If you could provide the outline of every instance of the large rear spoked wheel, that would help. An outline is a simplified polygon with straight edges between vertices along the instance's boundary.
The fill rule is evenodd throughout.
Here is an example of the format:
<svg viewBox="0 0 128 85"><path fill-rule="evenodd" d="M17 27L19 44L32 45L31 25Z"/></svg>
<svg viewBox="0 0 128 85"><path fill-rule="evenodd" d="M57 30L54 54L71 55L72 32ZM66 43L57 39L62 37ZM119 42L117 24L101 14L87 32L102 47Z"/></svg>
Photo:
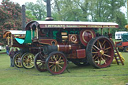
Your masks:
<svg viewBox="0 0 128 85"><path fill-rule="evenodd" d="M43 72L47 70L46 68L45 61L46 58L44 57L46 57L43 52L40 52L35 55L34 63L35 67L38 71Z"/></svg>
<svg viewBox="0 0 128 85"><path fill-rule="evenodd" d="M61 52L57 51L50 53L47 59L46 60L46 65L49 72L54 75L60 74L64 72L67 66L67 59L65 55Z"/></svg>
<svg viewBox="0 0 128 85"><path fill-rule="evenodd" d="M104 68L110 66L110 64L111 64L113 60L114 52L113 45L110 39L106 37L102 36L98 37L89 41L89 42L86 49L87 54L87 58L90 64L95 67L98 68Z"/></svg>
<svg viewBox="0 0 128 85"><path fill-rule="evenodd" d="M34 66L34 58L35 56L31 53L24 53L22 56L22 66L27 69L33 68Z"/></svg>
<svg viewBox="0 0 128 85"><path fill-rule="evenodd" d="M23 53L19 52L15 54L13 59L14 61L14 65L19 68L24 67L22 65L22 61L21 56L22 58L22 54Z"/></svg>

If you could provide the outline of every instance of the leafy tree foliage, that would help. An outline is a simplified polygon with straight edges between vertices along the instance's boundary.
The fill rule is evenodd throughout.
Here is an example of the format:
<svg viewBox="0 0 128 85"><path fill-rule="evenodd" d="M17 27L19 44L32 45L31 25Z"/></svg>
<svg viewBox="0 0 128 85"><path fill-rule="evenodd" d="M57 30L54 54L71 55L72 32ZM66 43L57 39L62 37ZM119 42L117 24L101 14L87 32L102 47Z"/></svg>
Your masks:
<svg viewBox="0 0 128 85"><path fill-rule="evenodd" d="M123 6L125 6L125 0L54 0L55 5L53 7L53 11L54 9L53 13L56 13L53 15L57 15L55 16L54 17L58 19L59 18L55 17L58 15L62 18L59 19L63 20L63 19L66 20L73 20L88 21L116 21L116 16L117 18L118 12L122 11L119 9Z"/></svg>
<svg viewBox="0 0 128 85"><path fill-rule="evenodd" d="M117 22L119 24L119 28L121 28L118 30L125 30L124 25L125 27L126 23L125 14L121 12L121 9L119 9L123 6L125 6L125 0L54 0L55 5L54 3L53 10L55 10L51 13L53 13L54 20L62 20L71 21L69 20L76 21L86 21L103 22ZM118 29L115 29L110 31L114 32L113 33Z"/></svg>
<svg viewBox="0 0 128 85"><path fill-rule="evenodd" d="M0 41L5 43L4 39L2 38L3 36L3 32L6 30L16 30L21 29L21 6L20 5L16 3L15 5L15 3L10 1L11 0L2 0L2 2L0 6L0 22L1 20L0 25ZM31 20L27 18L27 21L29 21Z"/></svg>
<svg viewBox="0 0 128 85"><path fill-rule="evenodd" d="M14 30L19 29L21 28L21 16L20 18L21 14L21 6L20 8L19 4L13 4L15 3L8 1L10 0L3 0L0 6L0 22L1 20L0 25L0 32L1 38L0 39L2 39L2 36L2 35L5 30L16 29ZM1 40L1 42L2 41L4 40Z"/></svg>
<svg viewBox="0 0 128 85"><path fill-rule="evenodd" d="M35 16L33 16L31 11L26 11L26 17L29 19L33 20L37 20Z"/></svg>
<svg viewBox="0 0 128 85"><path fill-rule="evenodd" d="M26 7L26 8L29 12L30 10L33 16L34 15L37 20L43 20L46 16L46 6L45 8L43 0L37 0L37 2L36 3L30 2L25 3Z"/></svg>
<svg viewBox="0 0 128 85"><path fill-rule="evenodd" d="M119 25L120 29L124 30L124 26L126 23L125 14L121 12L120 8L123 6L125 6L125 0L51 0L52 10L52 15L54 19L54 20L71 21L86 21L103 22L117 22ZM32 16L33 14L37 19L38 20L44 20L46 17L46 3L45 5L43 1L46 1L44 0L37 0L37 3L35 4L31 2L27 3L26 4L26 8L32 12Z"/></svg>
<svg viewBox="0 0 128 85"><path fill-rule="evenodd" d="M85 21L102 22L117 22L119 24L119 28L121 29L113 29L110 31L114 34L115 31L118 30L125 30L124 25L125 27L126 23L125 14L121 12L121 9L119 9L123 6L125 6L125 0L51 0L52 10L52 15L55 21L57 20L68 21ZM44 7L45 5L42 0L42 2L41 3L35 3L37 4L31 3L27 3L26 5L28 10L32 11L32 14L39 20L44 20L45 18L46 16L45 7ZM42 9L42 13L38 13L41 11ZM37 2L41 1L39 0L37 0ZM107 30L108 29L104 30L107 31ZM40 6L39 8L37 7ZM44 19L42 19L43 17ZM42 18L41 17L42 15Z"/></svg>
<svg viewBox="0 0 128 85"><path fill-rule="evenodd" d="M4 30L5 29L6 30L15 29L19 28L19 26L21 22L21 16L20 18L21 14L21 6L20 8L19 4L14 4L13 2L9 2L9 0L3 0L2 3L0 10L0 20L3 22L0 22L0 26L2 26L0 28Z"/></svg>

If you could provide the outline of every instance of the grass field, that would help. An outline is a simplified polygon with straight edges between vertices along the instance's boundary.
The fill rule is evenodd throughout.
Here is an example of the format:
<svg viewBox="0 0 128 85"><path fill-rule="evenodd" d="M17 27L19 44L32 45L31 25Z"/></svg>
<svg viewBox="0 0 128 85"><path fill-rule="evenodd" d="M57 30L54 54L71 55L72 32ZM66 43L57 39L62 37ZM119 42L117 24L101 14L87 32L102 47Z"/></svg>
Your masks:
<svg viewBox="0 0 128 85"><path fill-rule="evenodd" d="M75 65L71 63L68 65L68 69L70 72L70 73L66 71L62 74L58 75L52 75L48 72L40 72L35 69L36 68L30 69L18 68L14 67L10 67L10 60L8 55L4 54L0 54L0 85L126 85L127 82L128 84L128 53L124 52L122 52L123 55L125 59L125 64L124 66L115 64L111 64L111 66L107 68L100 69L96 69L91 66L81 67L75 66Z"/></svg>

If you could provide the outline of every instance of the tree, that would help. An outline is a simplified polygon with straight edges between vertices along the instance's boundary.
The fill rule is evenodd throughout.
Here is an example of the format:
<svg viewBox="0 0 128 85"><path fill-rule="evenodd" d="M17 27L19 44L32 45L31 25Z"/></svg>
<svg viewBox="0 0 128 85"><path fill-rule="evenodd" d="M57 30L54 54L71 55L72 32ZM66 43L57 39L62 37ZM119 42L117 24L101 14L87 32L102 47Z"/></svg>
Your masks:
<svg viewBox="0 0 128 85"><path fill-rule="evenodd" d="M15 3L8 1L10 0L3 0L0 6L0 22L1 20L0 25L0 36L1 34L0 40L3 41L2 36L2 35L5 30L16 29L14 30L19 29L21 28L21 16L20 18L21 14L21 8L19 4L13 4Z"/></svg>
<svg viewBox="0 0 128 85"><path fill-rule="evenodd" d="M36 17L37 20L43 20L46 16L46 8L44 4L43 0L37 0L36 4L32 3L34 2L29 2L25 3L26 7L26 10L31 11L32 15Z"/></svg>
<svg viewBox="0 0 128 85"><path fill-rule="evenodd" d="M21 9L20 5L16 3L15 5L15 3L10 1L11 0L2 0L2 2L0 6L0 22L1 20L0 25L0 33L1 37L0 35L0 41L4 42L5 43L4 39L2 38L3 36L3 32L6 30L17 30L21 29ZM27 22L31 20L27 18L27 20L26 18Z"/></svg>
<svg viewBox="0 0 128 85"><path fill-rule="evenodd" d="M124 27L126 24L125 14L121 12L120 8L123 6L125 6L125 0L54 0L54 4L52 4L53 10L55 11L52 11L54 19L55 20L59 20L72 21L70 20L75 21L77 20L82 21L86 21L103 22L117 22L119 24L119 30L124 30ZM112 33L114 34L115 31L118 30L118 29L112 29L111 32ZM108 29L104 30L107 31L107 30Z"/></svg>
<svg viewBox="0 0 128 85"><path fill-rule="evenodd" d="M116 21L119 25L119 29L120 28L119 30L127 30L125 28L126 23L127 25L127 19L126 21L125 16L122 12L118 12L116 16Z"/></svg>
<svg viewBox="0 0 128 85"><path fill-rule="evenodd" d="M19 4L14 4L13 2L9 2L9 0L3 0L2 3L0 10L1 11L0 14L0 18L2 22L0 23L1 27L0 28L2 29L6 29L7 30L8 29L9 30L13 28L14 29L20 29L18 28L21 22L21 16L20 18L21 14L21 6L20 8Z"/></svg>
<svg viewBox="0 0 128 85"><path fill-rule="evenodd" d="M31 11L26 11L26 17L29 19L33 20L37 20L35 16L33 16Z"/></svg>
<svg viewBox="0 0 128 85"><path fill-rule="evenodd" d="M51 12L54 14L55 21L56 19L65 20L71 20L75 21L73 20L88 21L94 21L98 22L99 21L104 22L102 21L106 22L104 21L110 22L108 21L114 22L116 21L117 13L121 11L120 8L125 5L125 0L54 0L53 9L54 11Z"/></svg>
<svg viewBox="0 0 128 85"><path fill-rule="evenodd" d="M54 0L55 4L53 4L52 8L53 6L53 12L52 10L54 20L58 20L69 21L75 21L79 20L80 17L81 19L82 13L82 12L78 6L78 4L77 4L72 0Z"/></svg>

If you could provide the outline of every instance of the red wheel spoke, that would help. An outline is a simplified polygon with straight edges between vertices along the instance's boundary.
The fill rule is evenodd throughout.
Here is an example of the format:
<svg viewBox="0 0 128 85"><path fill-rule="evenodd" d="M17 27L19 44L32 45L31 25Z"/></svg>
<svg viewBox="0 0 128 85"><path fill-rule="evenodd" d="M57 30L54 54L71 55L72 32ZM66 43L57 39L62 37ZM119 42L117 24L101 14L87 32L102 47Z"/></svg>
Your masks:
<svg viewBox="0 0 128 85"><path fill-rule="evenodd" d="M93 48L96 52L97 51L93 46L92 50Z"/></svg>
<svg viewBox="0 0 128 85"><path fill-rule="evenodd" d="M63 62L63 59L62 59L58 62Z"/></svg>
<svg viewBox="0 0 128 85"><path fill-rule="evenodd" d="M60 65L57 66L62 69L62 66Z"/></svg>
<svg viewBox="0 0 128 85"><path fill-rule="evenodd" d="M101 50L102 48L100 41L98 39L98 41L100 48Z"/></svg>
<svg viewBox="0 0 128 85"><path fill-rule="evenodd" d="M98 59L98 58L97 56L94 60Z"/></svg>
<svg viewBox="0 0 128 85"><path fill-rule="evenodd" d="M95 44L94 47L98 50L100 50Z"/></svg>
<svg viewBox="0 0 128 85"><path fill-rule="evenodd" d="M56 59L57 61L59 56L57 55L56 55Z"/></svg>
<svg viewBox="0 0 128 85"><path fill-rule="evenodd" d="M99 53L97 52L91 52L94 53Z"/></svg>
<svg viewBox="0 0 128 85"><path fill-rule="evenodd" d="M59 65L62 64L63 66L64 62L60 62L62 63L59 63Z"/></svg>
<svg viewBox="0 0 128 85"><path fill-rule="evenodd" d="M59 65L58 64L57 67L59 71L60 69Z"/></svg>
<svg viewBox="0 0 128 85"><path fill-rule="evenodd" d="M96 44L98 48L99 46L99 44L97 40Z"/></svg>
<svg viewBox="0 0 128 85"><path fill-rule="evenodd" d="M110 55L104 54L103 53L104 56L111 57Z"/></svg>
<svg viewBox="0 0 128 85"><path fill-rule="evenodd" d="M52 61L54 61L52 56L50 59Z"/></svg>
<svg viewBox="0 0 128 85"><path fill-rule="evenodd" d="M56 57L57 56L53 55L55 61L57 61Z"/></svg>
<svg viewBox="0 0 128 85"><path fill-rule="evenodd" d="M51 68L54 64L51 64L49 67Z"/></svg>
<svg viewBox="0 0 128 85"><path fill-rule="evenodd" d="M57 72L57 69L55 64L55 72Z"/></svg>
<svg viewBox="0 0 128 85"><path fill-rule="evenodd" d="M104 43L105 45L106 40L104 40L103 44L102 42L102 47L104 45L105 47Z"/></svg>
<svg viewBox="0 0 128 85"><path fill-rule="evenodd" d="M58 61L60 62L61 60L61 56Z"/></svg>
<svg viewBox="0 0 128 85"><path fill-rule="evenodd" d="M54 64L56 62L50 62L48 63Z"/></svg>
<svg viewBox="0 0 128 85"><path fill-rule="evenodd" d="M50 69L54 70L55 69L55 65Z"/></svg>
<svg viewBox="0 0 128 85"><path fill-rule="evenodd" d="M104 60L106 59L104 55L102 55Z"/></svg>
<svg viewBox="0 0 128 85"><path fill-rule="evenodd" d="M108 49L107 51L104 51L104 53L108 53Z"/></svg>
<svg viewBox="0 0 128 85"><path fill-rule="evenodd" d="M106 48L103 50L107 50L112 48L110 47Z"/></svg>
<svg viewBox="0 0 128 85"><path fill-rule="evenodd" d="M38 55L41 60L44 60L45 56L44 57L41 53Z"/></svg>
<svg viewBox="0 0 128 85"><path fill-rule="evenodd" d="M105 47L105 44L103 48L105 49L106 45Z"/></svg>
<svg viewBox="0 0 128 85"><path fill-rule="evenodd" d="M91 58L93 58L97 55L95 55Z"/></svg>
<svg viewBox="0 0 128 85"><path fill-rule="evenodd" d="M105 58L104 60L101 56L101 58L104 62L106 64Z"/></svg>
<svg viewBox="0 0 128 85"><path fill-rule="evenodd" d="M100 64L100 60L98 58L98 64Z"/></svg>

